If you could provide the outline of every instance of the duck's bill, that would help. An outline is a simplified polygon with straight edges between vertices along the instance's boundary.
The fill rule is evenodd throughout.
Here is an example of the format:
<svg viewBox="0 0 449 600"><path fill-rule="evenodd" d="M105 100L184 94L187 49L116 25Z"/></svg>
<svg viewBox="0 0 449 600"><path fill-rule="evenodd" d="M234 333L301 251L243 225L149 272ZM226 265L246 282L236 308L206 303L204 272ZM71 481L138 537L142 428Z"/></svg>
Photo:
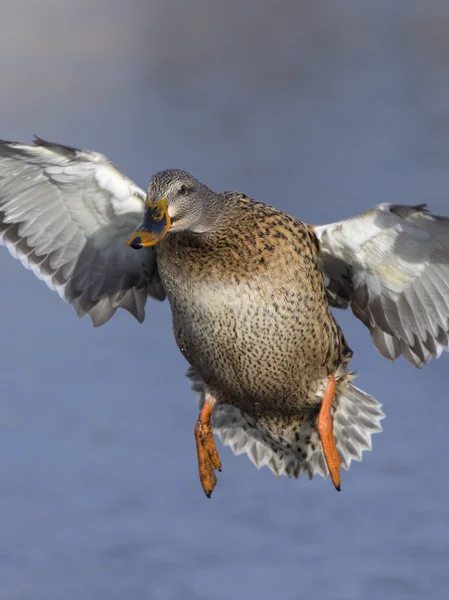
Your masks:
<svg viewBox="0 0 449 600"><path fill-rule="evenodd" d="M135 249L139 249L143 247L153 246L159 242L167 233L171 226L171 221L168 214L166 197L161 200L160 202L154 203L147 199L146 206L146 210L143 221L139 226L130 236L127 241L128 245Z"/></svg>

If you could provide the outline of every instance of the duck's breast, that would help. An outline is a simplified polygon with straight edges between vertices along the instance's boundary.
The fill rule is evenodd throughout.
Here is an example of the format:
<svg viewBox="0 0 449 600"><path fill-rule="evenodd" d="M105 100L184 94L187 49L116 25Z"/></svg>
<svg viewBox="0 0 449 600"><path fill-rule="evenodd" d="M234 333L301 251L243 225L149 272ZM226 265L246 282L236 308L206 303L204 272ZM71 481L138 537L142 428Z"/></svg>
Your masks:
<svg viewBox="0 0 449 600"><path fill-rule="evenodd" d="M327 374L329 362L339 363L340 332L329 311L325 296L321 273L316 281L312 279L317 272L312 272L313 257L297 252L296 247L275 247L269 255L255 250L246 261L241 260L245 250L214 255L173 243L164 248L158 258L159 268L171 307L175 337L181 352L209 386L221 392L225 398L264 398L266 402L293 402L292 398L309 394L313 380L321 379Z"/></svg>

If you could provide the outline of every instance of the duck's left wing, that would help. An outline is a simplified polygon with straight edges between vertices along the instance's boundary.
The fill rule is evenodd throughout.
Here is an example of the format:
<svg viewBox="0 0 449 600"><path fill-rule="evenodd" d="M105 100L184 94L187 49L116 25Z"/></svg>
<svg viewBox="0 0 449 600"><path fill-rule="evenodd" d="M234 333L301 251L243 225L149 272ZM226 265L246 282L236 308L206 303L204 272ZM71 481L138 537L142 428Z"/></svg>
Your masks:
<svg viewBox="0 0 449 600"><path fill-rule="evenodd" d="M324 277L330 304L340 308L351 307L353 312L369 329L374 343L383 356L393 360L401 354L412 364L419 367L448 349L449 339L449 219L433 215L426 210L425 205L413 206L381 204L367 213L336 223L313 227L321 245Z"/></svg>

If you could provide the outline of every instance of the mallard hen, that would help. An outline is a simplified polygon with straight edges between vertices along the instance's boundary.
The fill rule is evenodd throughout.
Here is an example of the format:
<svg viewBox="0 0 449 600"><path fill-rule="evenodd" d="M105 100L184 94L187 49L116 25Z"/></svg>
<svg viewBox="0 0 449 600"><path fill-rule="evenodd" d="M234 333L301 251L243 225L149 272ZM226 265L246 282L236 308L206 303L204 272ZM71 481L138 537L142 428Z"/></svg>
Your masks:
<svg viewBox="0 0 449 600"><path fill-rule="evenodd" d="M312 226L237 192L216 193L184 171L168 169L151 177L147 194L119 172L103 155L38 140L32 146L0 141L0 235L10 252L74 306L79 317L88 314L97 327L110 319L118 308L125 308L142 322L147 296L170 301L176 342L190 365L187 375L199 397L200 413L195 429L201 485L209 498L216 484L215 470L222 469L212 431L237 454L245 451L258 468L266 464L276 475L330 475L335 487L340 490L340 465L348 468L352 460L361 460L362 451L371 448L371 434L381 430L382 411L377 400L353 386L349 363L353 355L329 307L350 308L369 329L373 342L383 355L393 360L401 355L418 368L449 347L449 219L432 215L423 207L382 204L367 213L330 225Z"/></svg>

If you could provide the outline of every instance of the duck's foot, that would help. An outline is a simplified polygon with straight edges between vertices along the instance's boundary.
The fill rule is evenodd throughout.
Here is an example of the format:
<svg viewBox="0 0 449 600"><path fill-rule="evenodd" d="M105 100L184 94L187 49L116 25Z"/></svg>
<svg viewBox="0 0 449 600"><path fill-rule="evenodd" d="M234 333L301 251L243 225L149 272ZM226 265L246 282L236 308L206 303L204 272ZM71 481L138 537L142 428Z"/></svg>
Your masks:
<svg viewBox="0 0 449 600"><path fill-rule="evenodd" d="M335 379L333 375L328 376L328 385L323 397L322 403L317 423L318 432L320 437L324 456L333 484L339 492L341 488L340 472L341 462L336 445L333 429L333 420L331 412L332 404L335 393Z"/></svg>
<svg viewBox="0 0 449 600"><path fill-rule="evenodd" d="M210 396L206 396L205 404L202 408L195 427L195 438L197 447L199 472L201 484L206 495L210 498L213 491L216 485L216 478L214 470L221 471L221 462L216 447L211 422L211 417L215 402Z"/></svg>

